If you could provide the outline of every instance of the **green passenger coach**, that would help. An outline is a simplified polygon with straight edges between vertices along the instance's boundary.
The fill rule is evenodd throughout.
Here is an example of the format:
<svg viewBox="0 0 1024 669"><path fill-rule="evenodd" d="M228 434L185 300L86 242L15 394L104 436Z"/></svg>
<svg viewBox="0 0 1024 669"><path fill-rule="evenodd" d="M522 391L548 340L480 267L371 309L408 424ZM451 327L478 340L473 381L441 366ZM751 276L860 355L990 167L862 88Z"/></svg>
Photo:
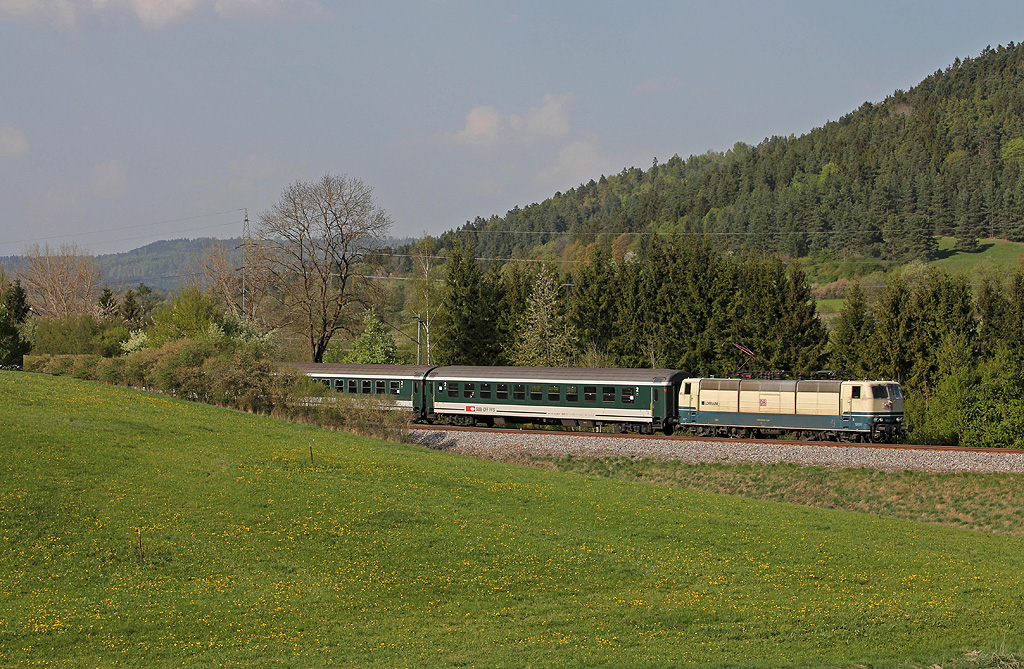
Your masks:
<svg viewBox="0 0 1024 669"><path fill-rule="evenodd" d="M678 414L676 390L685 373L676 370L654 369L606 369L450 366L435 368L426 375L427 419L439 418L451 423L472 425L481 422L490 425L525 423L542 423L598 429L606 425L615 425L622 431L651 433L655 430L670 432Z"/></svg>
<svg viewBox="0 0 1024 669"><path fill-rule="evenodd" d="M363 396L372 395L386 395L394 399L397 406L412 409L415 417L420 417L425 404L423 396L423 379L432 366L412 365L375 365L341 364L291 363L290 367L320 382L337 393Z"/></svg>

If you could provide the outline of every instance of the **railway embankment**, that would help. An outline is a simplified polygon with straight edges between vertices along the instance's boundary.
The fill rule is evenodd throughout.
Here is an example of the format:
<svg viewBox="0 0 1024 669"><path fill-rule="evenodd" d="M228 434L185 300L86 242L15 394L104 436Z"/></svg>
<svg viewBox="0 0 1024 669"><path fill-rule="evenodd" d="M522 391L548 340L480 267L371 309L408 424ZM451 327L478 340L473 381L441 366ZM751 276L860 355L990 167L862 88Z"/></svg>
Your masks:
<svg viewBox="0 0 1024 669"><path fill-rule="evenodd" d="M972 449L934 449L903 446L795 443L767 440L752 441L640 438L582 433L544 433L521 431L483 431L419 429L412 431L411 438L417 443L431 448L503 461L517 462L537 457L571 457L585 459L621 458L678 461L684 464L776 464L785 463L834 469L865 468L887 471L916 471L940 473L1001 473L1024 474L1024 453L1017 451L1000 451Z"/></svg>

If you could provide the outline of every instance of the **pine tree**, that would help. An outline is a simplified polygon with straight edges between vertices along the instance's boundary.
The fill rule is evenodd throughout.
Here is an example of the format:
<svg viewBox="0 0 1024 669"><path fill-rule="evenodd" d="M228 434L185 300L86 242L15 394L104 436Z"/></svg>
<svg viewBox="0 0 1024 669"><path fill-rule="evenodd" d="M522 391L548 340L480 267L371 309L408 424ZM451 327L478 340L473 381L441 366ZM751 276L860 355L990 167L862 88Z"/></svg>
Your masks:
<svg viewBox="0 0 1024 669"><path fill-rule="evenodd" d="M471 247L457 243L445 265L445 285L435 320L433 362L442 365L494 365L495 321L494 305L484 289L481 270Z"/></svg>
<svg viewBox="0 0 1024 669"><path fill-rule="evenodd" d="M866 376L871 365L870 356L871 333L875 330L874 318L868 310L865 297L858 281L848 289L845 302L830 338L829 360L834 369L848 371L858 376Z"/></svg>

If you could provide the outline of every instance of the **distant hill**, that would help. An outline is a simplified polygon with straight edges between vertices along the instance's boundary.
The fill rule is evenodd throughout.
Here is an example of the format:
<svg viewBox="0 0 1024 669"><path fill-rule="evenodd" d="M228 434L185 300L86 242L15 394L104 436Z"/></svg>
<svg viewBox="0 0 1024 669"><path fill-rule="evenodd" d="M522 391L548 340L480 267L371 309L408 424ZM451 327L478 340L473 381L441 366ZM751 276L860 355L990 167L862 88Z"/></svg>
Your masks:
<svg viewBox="0 0 1024 669"><path fill-rule="evenodd" d="M974 250L982 237L1024 241L1024 46L1010 43L937 71L908 91L898 90L880 103L867 102L848 114L800 136L767 138L756 146L738 143L727 152L671 159L645 170L635 167L591 181L542 201L486 219L479 218L441 236L441 247L450 246L457 237L474 243L478 255L495 258L570 255L577 246L605 238L619 247L642 246L646 234L709 234L729 247L824 259L862 257L900 262L938 257L937 235L955 236L958 249Z"/></svg>
<svg viewBox="0 0 1024 669"><path fill-rule="evenodd" d="M120 287L128 288L144 283L150 287L164 291L175 291L188 280L198 269L200 260L207 249L217 247L225 250L236 265L241 266L240 238L223 239L209 238L161 240L127 252L100 255L96 256L104 273L104 280L115 292ZM24 256L0 256L0 265L10 274L16 274L24 265ZM388 238L385 242L388 246L395 247L411 243L413 238Z"/></svg>

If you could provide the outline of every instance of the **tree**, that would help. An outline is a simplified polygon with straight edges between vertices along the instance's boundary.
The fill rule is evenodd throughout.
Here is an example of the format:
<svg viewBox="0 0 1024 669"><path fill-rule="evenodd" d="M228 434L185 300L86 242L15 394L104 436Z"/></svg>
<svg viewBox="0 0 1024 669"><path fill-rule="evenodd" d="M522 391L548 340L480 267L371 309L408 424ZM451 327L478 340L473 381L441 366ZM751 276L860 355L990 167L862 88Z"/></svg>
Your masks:
<svg viewBox="0 0 1024 669"><path fill-rule="evenodd" d="M13 322L17 325L24 323L30 312L25 289L22 287L20 278L15 280L3 290L2 303L8 310L9 315Z"/></svg>
<svg viewBox="0 0 1024 669"><path fill-rule="evenodd" d="M457 241L445 266L446 273L445 284L435 319L434 332L434 362L443 365L493 365L497 354L495 347L497 340L496 333L495 296L490 294L491 283L485 281L472 248Z"/></svg>
<svg viewBox="0 0 1024 669"><path fill-rule="evenodd" d="M343 362L354 364L397 364L401 362L397 346L393 337L385 324L378 319L373 309L368 309L364 314L364 330L354 342L352 348L344 357Z"/></svg>
<svg viewBox="0 0 1024 669"><path fill-rule="evenodd" d="M831 336L830 347L830 360L833 368L849 371L859 376L863 376L870 365L871 345L871 335L875 327L873 316L868 310L866 300L858 281L850 287L847 293L845 302Z"/></svg>
<svg viewBox="0 0 1024 669"><path fill-rule="evenodd" d="M174 298L171 304L163 307L154 314L154 322L148 333L148 344L152 347L159 347L168 342L183 338L196 339L205 337L209 332L212 325L220 326L216 309L211 299L203 294L197 287L192 286L184 289L179 297Z"/></svg>
<svg viewBox="0 0 1024 669"><path fill-rule="evenodd" d="M361 262L365 254L383 239L390 227L391 219L372 197L372 189L360 180L343 175L326 174L317 182L298 182L286 188L277 202L260 215L258 234L267 251L268 270L274 278L281 297L294 322L306 332L312 362L320 362L333 336L341 330L350 331L355 323L358 306L366 302L368 279L361 273Z"/></svg>
<svg viewBox="0 0 1024 669"><path fill-rule="evenodd" d="M37 311L44 316L63 316L88 313L92 310L100 279L100 269L95 257L82 250L76 244L67 244L54 251L47 245L40 247L36 244L26 251L27 267L24 271L23 278Z"/></svg>
<svg viewBox="0 0 1024 669"><path fill-rule="evenodd" d="M577 352L579 338L576 330L566 313L565 307L559 296L558 274L545 266L538 274L524 314L516 331L511 360L515 365L565 367L570 366Z"/></svg>
<svg viewBox="0 0 1024 669"><path fill-rule="evenodd" d="M421 336L423 340L422 345L425 352L425 359L428 365L431 360L431 328L437 308L438 299L436 286L439 282L437 278L437 246L435 240L426 234L413 248L413 307L418 309L422 326Z"/></svg>
<svg viewBox="0 0 1024 669"><path fill-rule="evenodd" d="M5 305L0 304L0 366L16 365L20 367L23 363L23 358L32 348L30 343L22 339L10 312Z"/></svg>

